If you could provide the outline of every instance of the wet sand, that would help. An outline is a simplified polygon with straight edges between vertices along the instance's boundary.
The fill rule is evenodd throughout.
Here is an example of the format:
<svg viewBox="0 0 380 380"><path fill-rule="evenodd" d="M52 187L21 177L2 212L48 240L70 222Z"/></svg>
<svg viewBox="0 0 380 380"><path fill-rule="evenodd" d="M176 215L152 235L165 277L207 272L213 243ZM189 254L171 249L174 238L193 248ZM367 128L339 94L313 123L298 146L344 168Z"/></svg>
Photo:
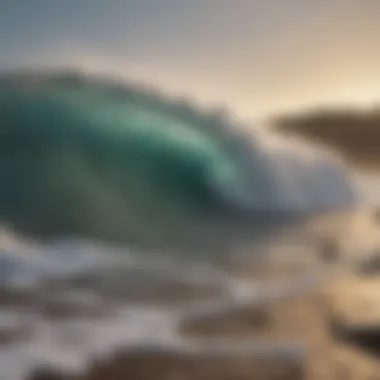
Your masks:
<svg viewBox="0 0 380 380"><path fill-rule="evenodd" d="M338 317L349 326L360 325L380 328L380 302L376 296L380 290L380 276L360 277L354 274L348 274L336 280L328 282L325 286L311 293L264 305L247 306L223 315L205 318L186 319L180 327L181 334L189 341L204 342L222 342L204 350L193 350L153 347L137 350L118 349L107 357L89 364L87 373L76 376L64 376L59 373L41 373L27 380L119 380L123 379L170 380L260 380L337 380L344 379L371 380L380 379L380 365L379 356L353 341L346 341L337 335L332 328L332 322ZM286 354L274 356L255 353L255 350L234 350L234 346L242 346L263 341L262 348L268 343L301 342L305 348L293 355ZM227 347L224 351L221 346Z"/></svg>

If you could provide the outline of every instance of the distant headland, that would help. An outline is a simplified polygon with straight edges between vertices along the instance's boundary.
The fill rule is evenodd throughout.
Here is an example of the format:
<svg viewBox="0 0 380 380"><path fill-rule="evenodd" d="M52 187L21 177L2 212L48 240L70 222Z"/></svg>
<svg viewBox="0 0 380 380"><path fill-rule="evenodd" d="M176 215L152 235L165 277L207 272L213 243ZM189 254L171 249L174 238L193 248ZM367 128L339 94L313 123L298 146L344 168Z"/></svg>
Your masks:
<svg viewBox="0 0 380 380"><path fill-rule="evenodd" d="M272 121L275 129L283 134L288 134L305 138L328 146L338 150L355 166L370 168L380 168L380 105L365 110L361 110L352 108L339 108L334 109L322 108L296 114L291 114L274 117Z"/></svg>

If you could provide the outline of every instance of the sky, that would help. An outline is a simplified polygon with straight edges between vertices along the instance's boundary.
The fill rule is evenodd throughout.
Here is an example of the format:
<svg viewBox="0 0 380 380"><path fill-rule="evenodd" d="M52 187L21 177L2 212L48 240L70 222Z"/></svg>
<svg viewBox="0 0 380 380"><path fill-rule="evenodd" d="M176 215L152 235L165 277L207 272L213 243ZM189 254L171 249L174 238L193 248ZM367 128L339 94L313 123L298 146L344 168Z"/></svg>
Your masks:
<svg viewBox="0 0 380 380"><path fill-rule="evenodd" d="M36 66L79 66L95 71L102 71L138 80L145 80L171 93L188 96L213 105L226 106L243 118L259 118L321 104L351 103L365 105L380 99L380 0L0 0L0 69Z"/></svg>

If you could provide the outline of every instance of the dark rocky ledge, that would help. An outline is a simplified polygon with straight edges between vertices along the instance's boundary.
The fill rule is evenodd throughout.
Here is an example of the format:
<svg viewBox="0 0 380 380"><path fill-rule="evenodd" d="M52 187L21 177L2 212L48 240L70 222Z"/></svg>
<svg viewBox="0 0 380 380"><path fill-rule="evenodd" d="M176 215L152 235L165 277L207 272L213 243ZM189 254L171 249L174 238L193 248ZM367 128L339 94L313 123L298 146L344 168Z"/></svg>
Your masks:
<svg viewBox="0 0 380 380"><path fill-rule="evenodd" d="M304 357L296 350L292 353L290 347L285 347L282 352L280 347L274 353L270 349L266 350L264 346L260 347L230 346L217 345L203 349L188 349L182 348L164 349L157 347L127 350L118 350L111 358L91 362L85 374L77 375L66 375L57 371L45 368L35 372L28 380L124 380L128 379L145 380L167 380L171 379L196 380L297 380L305 379Z"/></svg>

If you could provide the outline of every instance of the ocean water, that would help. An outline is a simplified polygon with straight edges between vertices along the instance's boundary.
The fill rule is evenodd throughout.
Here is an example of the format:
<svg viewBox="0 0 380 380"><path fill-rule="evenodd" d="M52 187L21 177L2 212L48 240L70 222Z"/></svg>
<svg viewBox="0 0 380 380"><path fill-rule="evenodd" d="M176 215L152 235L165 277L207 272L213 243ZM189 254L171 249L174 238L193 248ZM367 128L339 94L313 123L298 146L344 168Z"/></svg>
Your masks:
<svg viewBox="0 0 380 380"><path fill-rule="evenodd" d="M347 227L348 215L355 214L368 197L361 183L337 154L304 143L285 141L265 130L239 123L227 115L201 109L187 100L173 99L147 88L94 76L60 73L38 74L4 74L0 79L0 215L2 227L0 239L0 378L19 379L25 371L39 365L52 363L66 367L83 365L90 356L105 354L118 345L158 344L164 347L188 344L178 333L179 322L193 313L217 312L246 303L287 296L317 286L326 271L312 261L324 238L339 237ZM304 263L286 277L264 282L254 275L241 272L270 260ZM274 346L269 350L274 354L284 352L282 347ZM288 341L286 345L290 351L294 348ZM205 344L197 342L199 350Z"/></svg>

